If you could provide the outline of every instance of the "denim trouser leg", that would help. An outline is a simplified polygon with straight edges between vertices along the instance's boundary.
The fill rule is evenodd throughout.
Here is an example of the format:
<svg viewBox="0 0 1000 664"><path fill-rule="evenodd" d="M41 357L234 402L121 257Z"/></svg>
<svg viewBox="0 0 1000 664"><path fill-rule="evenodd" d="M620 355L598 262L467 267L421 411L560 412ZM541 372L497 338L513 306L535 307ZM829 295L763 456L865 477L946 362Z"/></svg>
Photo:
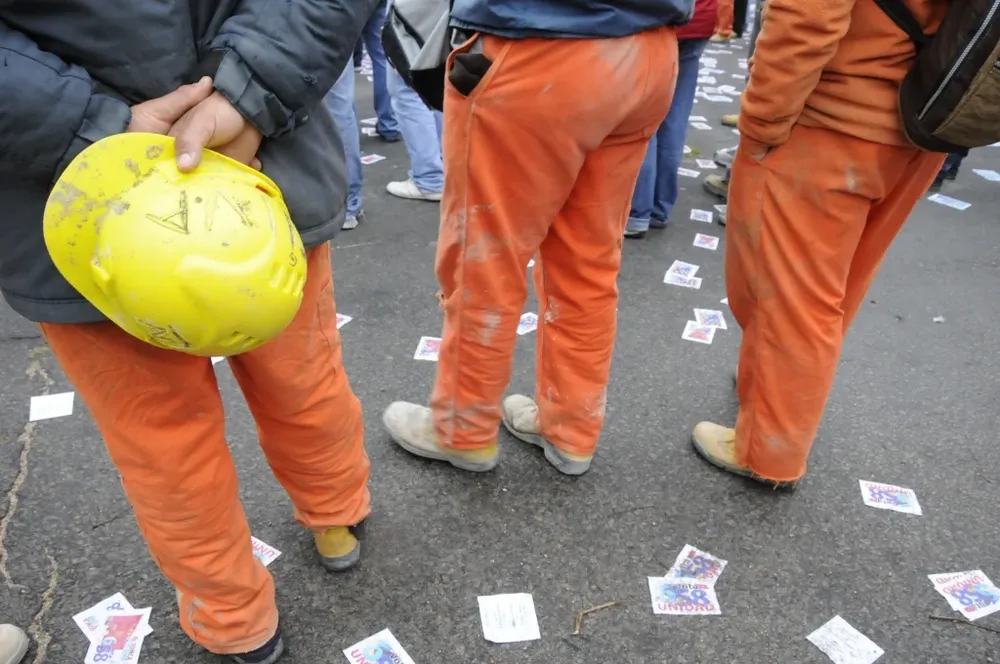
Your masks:
<svg viewBox="0 0 1000 664"><path fill-rule="evenodd" d="M666 118L657 130L656 181L652 212L653 226L661 226L666 223L679 194L677 170L682 163L684 142L696 91L700 57L707 44L707 40L682 40L677 43L679 48L677 81L671 107Z"/></svg>
<svg viewBox="0 0 1000 664"><path fill-rule="evenodd" d="M348 173L347 214L356 215L361 211L362 203L361 193L363 182L359 131L354 102L355 92L355 74L352 64L348 63L344 71L324 98L324 102L334 117L344 146Z"/></svg>
<svg viewBox="0 0 1000 664"><path fill-rule="evenodd" d="M443 189L443 174L441 140L441 113L429 109L416 93L408 86L393 68L389 67L387 73L387 84L398 125L410 158L410 167L409 176L421 191L427 193L441 193Z"/></svg>
<svg viewBox="0 0 1000 664"><path fill-rule="evenodd" d="M371 60L374 95L374 104L377 117L376 129L379 134L388 137L394 136L398 137L399 129L397 121L394 115L387 87L387 79L386 75L387 63L385 54L381 41L381 33L387 14L387 0L381 0L372 15L363 28L362 37Z"/></svg>
<svg viewBox="0 0 1000 664"><path fill-rule="evenodd" d="M633 194L630 213L626 227L627 232L643 232L648 230L653 209L656 184L656 172L658 140L658 132L651 137L644 160L640 169Z"/></svg>

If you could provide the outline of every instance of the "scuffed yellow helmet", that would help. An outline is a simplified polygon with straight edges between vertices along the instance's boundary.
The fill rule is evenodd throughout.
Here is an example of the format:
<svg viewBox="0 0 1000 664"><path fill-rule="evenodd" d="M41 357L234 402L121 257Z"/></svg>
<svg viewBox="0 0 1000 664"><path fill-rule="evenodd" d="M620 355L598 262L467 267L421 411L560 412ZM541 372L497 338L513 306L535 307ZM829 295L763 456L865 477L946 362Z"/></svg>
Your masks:
<svg viewBox="0 0 1000 664"><path fill-rule="evenodd" d="M203 356L227 356L250 351L278 335L293 319L301 303L306 275L305 251L276 184L263 174L217 153L206 150L199 168L188 174L176 169L173 139L156 134L130 133L107 137L79 153L55 184L44 210L44 239L54 264L67 281L108 318L130 334L157 347Z"/></svg>

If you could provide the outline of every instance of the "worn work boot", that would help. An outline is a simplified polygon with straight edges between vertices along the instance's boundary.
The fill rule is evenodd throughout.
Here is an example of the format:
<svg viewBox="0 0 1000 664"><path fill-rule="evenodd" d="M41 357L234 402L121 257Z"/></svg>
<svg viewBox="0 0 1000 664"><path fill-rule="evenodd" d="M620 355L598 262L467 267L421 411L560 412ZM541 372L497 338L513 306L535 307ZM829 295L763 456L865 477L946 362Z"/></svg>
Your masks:
<svg viewBox="0 0 1000 664"><path fill-rule="evenodd" d="M731 35L723 35L719 33L715 33L710 37L709 41L714 43L727 42L731 41L732 37Z"/></svg>
<svg viewBox="0 0 1000 664"><path fill-rule="evenodd" d="M748 478L776 489L794 489L796 482L780 482L758 476L748 467L739 464L736 459L735 444L735 430L709 422L700 422L694 429L692 435L692 442L695 449L701 457L711 464L725 471Z"/></svg>
<svg viewBox="0 0 1000 664"><path fill-rule="evenodd" d="M444 447L439 444L433 426L431 410L427 407L407 402L394 402L383 412L383 422L386 429L396 443L410 453L424 458L446 462L460 469L472 472L487 472L493 470L499 463L499 453L495 443L487 448L472 450L457 450Z"/></svg>
<svg viewBox="0 0 1000 664"><path fill-rule="evenodd" d="M719 149L713 154L713 159L716 164L724 168L728 169L732 167L736 151L738 150L737 146Z"/></svg>
<svg viewBox="0 0 1000 664"><path fill-rule="evenodd" d="M279 660L284 653L284 646L280 626L274 636L266 643L262 646L250 652L230 656L231 661L235 664L273 664Z"/></svg>
<svg viewBox="0 0 1000 664"><path fill-rule="evenodd" d="M707 175L703 183L703 188L709 193L727 200L728 192L729 180L719 175Z"/></svg>
<svg viewBox="0 0 1000 664"><path fill-rule="evenodd" d="M19 664L22 660L27 651L29 644L29 640L26 634L19 627L9 624L2 624L0 627L0 664Z"/></svg>
<svg viewBox="0 0 1000 664"><path fill-rule="evenodd" d="M363 522L357 526L337 526L313 533L316 548L321 558L321 563L328 571L335 572L347 571L358 564L361 554L361 545L356 534Z"/></svg>
<svg viewBox="0 0 1000 664"><path fill-rule="evenodd" d="M529 397L522 395L511 395L504 399L502 406L502 421L511 434L522 441L542 448L546 459L560 472L567 475L582 475L590 469L593 455L577 455L558 449L541 436L537 404Z"/></svg>
<svg viewBox="0 0 1000 664"><path fill-rule="evenodd" d="M739 114L726 114L721 117L721 122L724 126L733 127L737 127L739 119Z"/></svg>

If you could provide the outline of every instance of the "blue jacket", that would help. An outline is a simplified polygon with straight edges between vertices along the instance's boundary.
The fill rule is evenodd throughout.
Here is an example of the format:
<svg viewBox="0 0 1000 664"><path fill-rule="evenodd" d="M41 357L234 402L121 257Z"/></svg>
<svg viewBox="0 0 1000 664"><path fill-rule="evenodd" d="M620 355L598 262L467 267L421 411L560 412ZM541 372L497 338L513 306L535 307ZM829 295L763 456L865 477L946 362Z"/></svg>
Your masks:
<svg viewBox="0 0 1000 664"><path fill-rule="evenodd" d="M63 279L52 263L43 241L42 212L53 181L80 151L97 140L126 130L131 118L130 105L163 95L201 74L213 75L216 87L265 135L258 154L264 172L278 184L305 245L314 246L330 239L344 220L347 183L344 151L332 117L320 102L349 61L361 30L377 0L171 0L0 0L0 205L0 292L15 311L35 322L86 323L104 318Z"/></svg>
<svg viewBox="0 0 1000 664"><path fill-rule="evenodd" d="M690 19L693 12L694 0L454 0L452 11L452 25L457 28L517 39L531 37L556 38L606 38L627 36L658 27L683 25Z"/></svg>

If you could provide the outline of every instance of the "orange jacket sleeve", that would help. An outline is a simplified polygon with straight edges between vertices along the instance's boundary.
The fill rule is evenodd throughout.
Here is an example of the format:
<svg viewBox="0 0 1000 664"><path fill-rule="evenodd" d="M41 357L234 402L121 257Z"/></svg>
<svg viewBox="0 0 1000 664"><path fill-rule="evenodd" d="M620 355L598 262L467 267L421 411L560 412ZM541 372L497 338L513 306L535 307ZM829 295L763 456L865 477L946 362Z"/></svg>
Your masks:
<svg viewBox="0 0 1000 664"><path fill-rule="evenodd" d="M802 112L807 99L819 81L824 68L834 55L840 41L848 31L855 0L766 0L763 22L753 57L750 80L741 98L739 129L741 136L769 147L780 145L786 141L792 128Z"/></svg>

